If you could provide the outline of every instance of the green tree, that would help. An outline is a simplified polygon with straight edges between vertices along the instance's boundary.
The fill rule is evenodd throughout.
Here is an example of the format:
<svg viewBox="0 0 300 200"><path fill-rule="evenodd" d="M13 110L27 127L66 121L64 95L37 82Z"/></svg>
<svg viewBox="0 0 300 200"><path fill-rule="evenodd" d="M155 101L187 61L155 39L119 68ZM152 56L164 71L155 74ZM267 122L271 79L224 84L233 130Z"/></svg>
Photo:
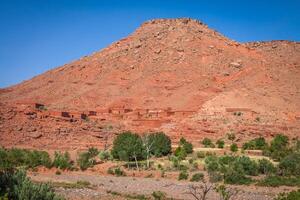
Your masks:
<svg viewBox="0 0 300 200"><path fill-rule="evenodd" d="M267 154L269 154L272 159L279 161L290 153L289 144L289 140L287 136L280 134L278 135L276 135L271 142L270 147Z"/></svg>
<svg viewBox="0 0 300 200"><path fill-rule="evenodd" d="M137 169L138 167L138 160L142 160L145 159L145 151L141 137L139 135L131 133L132 132L124 132L122 133L116 137L113 143L113 147L111 152L114 158L117 159L125 161L135 161L136 163Z"/></svg>
<svg viewBox="0 0 300 200"><path fill-rule="evenodd" d="M300 153L292 153L282 159L279 164L278 167L281 173L286 176L291 176L289 175L298 176L300 177Z"/></svg>
<svg viewBox="0 0 300 200"><path fill-rule="evenodd" d="M171 140L165 133L161 132L157 132L149 135L149 142L150 144L153 143L153 147L152 148L151 153L157 157L165 156L171 153Z"/></svg>

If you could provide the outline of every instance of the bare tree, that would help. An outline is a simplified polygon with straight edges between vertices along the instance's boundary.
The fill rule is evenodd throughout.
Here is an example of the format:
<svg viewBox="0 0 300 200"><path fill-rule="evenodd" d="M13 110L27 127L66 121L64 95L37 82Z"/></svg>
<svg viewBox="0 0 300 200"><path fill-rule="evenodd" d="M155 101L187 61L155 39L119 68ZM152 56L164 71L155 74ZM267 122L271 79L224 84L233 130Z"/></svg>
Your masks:
<svg viewBox="0 0 300 200"><path fill-rule="evenodd" d="M150 136L148 133L146 134L142 137L143 144L145 148L146 153L147 167L148 169L150 166L150 162L149 160L151 156L151 152L153 147L154 141L151 142L150 140Z"/></svg>
<svg viewBox="0 0 300 200"><path fill-rule="evenodd" d="M189 190L188 194L192 195L193 196L195 200L205 200L207 199L207 195L209 192L210 191L214 188L214 185L209 183L207 183L204 181L202 181L201 185L190 185L188 186Z"/></svg>

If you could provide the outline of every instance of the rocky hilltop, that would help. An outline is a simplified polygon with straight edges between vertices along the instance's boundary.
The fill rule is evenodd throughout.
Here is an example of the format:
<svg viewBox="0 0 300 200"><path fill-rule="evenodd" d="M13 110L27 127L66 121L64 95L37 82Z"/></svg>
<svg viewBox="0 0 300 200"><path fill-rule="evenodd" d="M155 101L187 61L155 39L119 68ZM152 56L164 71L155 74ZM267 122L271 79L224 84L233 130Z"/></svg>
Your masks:
<svg viewBox="0 0 300 200"><path fill-rule="evenodd" d="M239 43L229 39L196 20L184 19L159 19L145 22L134 33L98 52L47 72L17 85L0 90L0 145L56 149L78 149L93 146L101 146L109 144L114 135L123 130L132 130L141 133L147 131L164 131L175 140L183 135L198 144L200 139L208 135L217 138L223 137L227 132L235 132L241 141L261 134L267 138L277 133L284 133L292 137L300 136L300 42L280 41Z"/></svg>

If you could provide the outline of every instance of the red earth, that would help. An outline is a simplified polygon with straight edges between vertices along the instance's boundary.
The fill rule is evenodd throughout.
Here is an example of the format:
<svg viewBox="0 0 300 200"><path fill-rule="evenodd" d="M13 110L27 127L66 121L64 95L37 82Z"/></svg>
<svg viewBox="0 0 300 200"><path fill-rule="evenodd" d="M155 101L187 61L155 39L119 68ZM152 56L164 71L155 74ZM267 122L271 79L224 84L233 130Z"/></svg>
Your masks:
<svg viewBox="0 0 300 200"><path fill-rule="evenodd" d="M129 130L139 133L154 131L162 131L169 135L175 143L182 135L197 145L202 138L207 137L215 139L224 137L229 132L234 132L238 137L239 142L258 136L269 138L278 133L283 133L292 138L300 136L300 42L278 41L239 43L229 39L196 20L182 18L180 19L159 19L145 22L131 35L99 51L8 88L0 89L0 145L7 147L19 147L45 149L80 150L93 146L101 148L110 144L115 135L125 130Z"/></svg>

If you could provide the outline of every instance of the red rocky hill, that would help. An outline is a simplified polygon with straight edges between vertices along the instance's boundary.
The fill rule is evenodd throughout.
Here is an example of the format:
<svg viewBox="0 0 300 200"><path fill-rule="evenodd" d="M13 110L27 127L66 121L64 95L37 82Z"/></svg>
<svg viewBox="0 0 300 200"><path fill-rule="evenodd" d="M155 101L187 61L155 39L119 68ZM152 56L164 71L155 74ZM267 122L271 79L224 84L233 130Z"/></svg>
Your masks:
<svg viewBox="0 0 300 200"><path fill-rule="evenodd" d="M123 130L132 130L141 133L147 131L164 131L176 140L183 135L197 144L200 139L206 136L217 138L223 137L229 131L236 133L241 141L259 135L269 137L277 133L284 133L292 137L300 136L300 43L285 41L256 42L244 44L232 41L198 21L189 19L159 19L149 21L143 24L131 35L96 53L52 70L14 86L0 90L0 144L6 146L21 146L52 149L60 148L64 149L83 148L94 145L103 146L106 141L110 142L114 135Z"/></svg>

